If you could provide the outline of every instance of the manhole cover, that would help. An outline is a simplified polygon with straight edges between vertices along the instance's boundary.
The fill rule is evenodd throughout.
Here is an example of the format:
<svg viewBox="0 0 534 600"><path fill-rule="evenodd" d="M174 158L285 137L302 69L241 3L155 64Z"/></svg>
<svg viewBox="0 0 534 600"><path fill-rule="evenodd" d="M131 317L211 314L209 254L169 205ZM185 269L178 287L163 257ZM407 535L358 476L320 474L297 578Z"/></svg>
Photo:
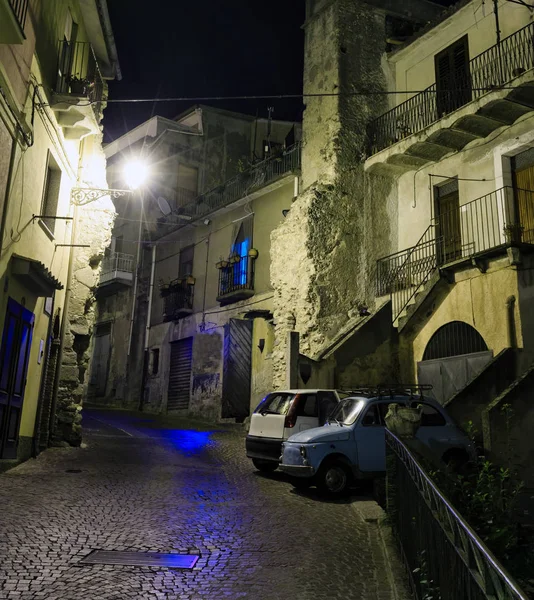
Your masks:
<svg viewBox="0 0 534 600"><path fill-rule="evenodd" d="M94 551L79 562L82 564L96 564L117 565L140 566L157 566L182 569L192 569L199 559L199 555L147 552L139 552L129 551L125 552L115 551Z"/></svg>

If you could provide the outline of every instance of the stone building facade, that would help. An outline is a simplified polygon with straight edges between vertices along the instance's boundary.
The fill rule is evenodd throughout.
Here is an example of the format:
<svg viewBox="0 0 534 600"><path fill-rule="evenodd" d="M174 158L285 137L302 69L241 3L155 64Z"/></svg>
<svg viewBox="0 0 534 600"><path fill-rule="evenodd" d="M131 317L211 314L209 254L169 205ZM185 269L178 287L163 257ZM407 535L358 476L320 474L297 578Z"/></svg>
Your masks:
<svg viewBox="0 0 534 600"><path fill-rule="evenodd" d="M120 74L105 1L52 0L46 3L35 0L25 0L17 3L0 1L0 290L0 326L3 335L0 354L0 469L24 459L55 442L79 443L79 406L82 397L92 322L91 296L98 277L98 255L102 254L111 230L114 208L108 197L103 196L98 202L77 207L76 188L107 188L102 142L101 119L107 93L107 81Z"/></svg>
<svg viewBox="0 0 534 600"><path fill-rule="evenodd" d="M300 124L253 117L200 105L189 110L172 121L156 117L107 147L110 182L126 155L137 155L143 147L144 157L150 164L150 177L145 189L135 197L116 201L118 215L106 263L123 267L103 276L98 289L98 323L89 399L93 405L138 408L153 412L187 413L215 421L225 418L243 420L272 387L273 317L273 296L270 281L270 233L282 220L298 189L300 165Z"/></svg>
<svg viewBox="0 0 534 600"><path fill-rule="evenodd" d="M408 2L397 8L379 0L351 1L309 1L306 24L304 92L328 95L307 98L303 124L302 192L296 199L286 220L272 234L272 280L275 291L276 350L273 377L280 388L287 379L288 331L300 335L300 365L312 365L315 385L330 381L344 387L404 381L433 385L433 393L461 423L473 420L488 453L519 470L526 482L533 483L528 430L534 416L525 393L532 370L534 332L529 308L533 290L530 278L533 184L532 75L534 71L531 55L532 17L528 7L511 3L498 4L487 10L475 2L462 2L445 11L428 2ZM511 405L513 417L507 414L507 432L503 430L502 410Z"/></svg>

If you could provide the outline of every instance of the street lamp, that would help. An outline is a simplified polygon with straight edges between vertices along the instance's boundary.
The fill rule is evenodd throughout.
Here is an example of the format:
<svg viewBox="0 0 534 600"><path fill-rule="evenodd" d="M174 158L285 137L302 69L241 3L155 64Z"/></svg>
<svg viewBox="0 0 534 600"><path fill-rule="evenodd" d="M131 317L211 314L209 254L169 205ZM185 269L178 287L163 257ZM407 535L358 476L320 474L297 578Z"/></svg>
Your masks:
<svg viewBox="0 0 534 600"><path fill-rule="evenodd" d="M123 167L123 173L125 182L130 190L135 190L142 186L148 178L149 170L146 163L139 159L134 159L125 163Z"/></svg>

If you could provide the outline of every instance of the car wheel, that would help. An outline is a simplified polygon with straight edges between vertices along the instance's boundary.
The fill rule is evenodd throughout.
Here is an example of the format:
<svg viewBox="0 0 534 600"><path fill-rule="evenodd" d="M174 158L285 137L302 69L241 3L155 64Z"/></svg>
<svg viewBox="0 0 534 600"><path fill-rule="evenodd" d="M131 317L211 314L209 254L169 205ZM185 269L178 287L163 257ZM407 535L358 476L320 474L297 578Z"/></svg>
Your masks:
<svg viewBox="0 0 534 600"><path fill-rule="evenodd" d="M278 463L272 461L257 459L252 459L252 461L257 470L268 473L269 472L274 472L278 467Z"/></svg>
<svg viewBox="0 0 534 600"><path fill-rule="evenodd" d="M317 484L320 490L332 495L342 495L347 489L349 484L350 478L349 472L346 466L339 462L331 462L323 467L318 474Z"/></svg>

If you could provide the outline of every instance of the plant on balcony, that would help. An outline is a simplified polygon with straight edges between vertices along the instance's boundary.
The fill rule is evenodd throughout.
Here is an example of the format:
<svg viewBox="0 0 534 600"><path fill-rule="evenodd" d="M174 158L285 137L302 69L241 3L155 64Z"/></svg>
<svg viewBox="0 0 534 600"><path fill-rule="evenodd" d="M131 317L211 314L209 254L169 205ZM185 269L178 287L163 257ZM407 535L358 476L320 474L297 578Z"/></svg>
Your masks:
<svg viewBox="0 0 534 600"><path fill-rule="evenodd" d="M241 257L236 253L232 253L229 258L229 262L233 264L234 264L240 261L241 259Z"/></svg>
<svg viewBox="0 0 534 600"><path fill-rule="evenodd" d="M94 86L94 82L93 82L86 78L83 78L71 75L66 78L66 80L70 87L71 93L77 95L87 95Z"/></svg>
<svg viewBox="0 0 534 600"><path fill-rule="evenodd" d="M507 243L516 243L521 242L524 229L525 228L517 223L513 224L508 224L504 226L503 232Z"/></svg>
<svg viewBox="0 0 534 600"><path fill-rule="evenodd" d="M229 263L229 261L224 259L221 256L219 260L216 264L216 268L219 269L223 269L228 267Z"/></svg>
<svg viewBox="0 0 534 600"><path fill-rule="evenodd" d="M171 292L171 288L169 284L165 284L161 283L160 286L160 297L164 298L165 297L169 296Z"/></svg>
<svg viewBox="0 0 534 600"><path fill-rule="evenodd" d="M194 285L196 280L195 279L193 276L189 275L185 280L186 284L189 285Z"/></svg>

